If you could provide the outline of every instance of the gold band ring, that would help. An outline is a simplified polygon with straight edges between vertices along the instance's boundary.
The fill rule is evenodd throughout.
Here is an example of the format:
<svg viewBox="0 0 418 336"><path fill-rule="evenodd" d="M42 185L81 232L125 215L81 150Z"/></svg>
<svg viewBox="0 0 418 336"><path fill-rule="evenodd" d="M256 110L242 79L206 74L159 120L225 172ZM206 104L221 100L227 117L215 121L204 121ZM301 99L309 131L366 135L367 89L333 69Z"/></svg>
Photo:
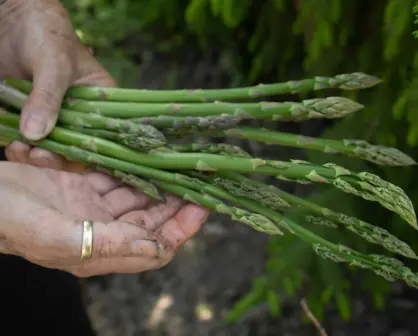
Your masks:
<svg viewBox="0 0 418 336"><path fill-rule="evenodd" d="M82 238L81 259L87 259L91 257L92 256L93 244L93 222L89 220L83 220L82 223L83 229Z"/></svg>

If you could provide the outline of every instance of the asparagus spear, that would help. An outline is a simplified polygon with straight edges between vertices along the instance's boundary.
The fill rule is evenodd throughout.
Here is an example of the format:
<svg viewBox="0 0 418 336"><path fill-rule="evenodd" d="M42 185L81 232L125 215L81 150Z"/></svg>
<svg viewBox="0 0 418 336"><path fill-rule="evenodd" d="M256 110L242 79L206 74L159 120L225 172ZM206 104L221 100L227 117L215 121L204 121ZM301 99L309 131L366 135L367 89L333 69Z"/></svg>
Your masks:
<svg viewBox="0 0 418 336"><path fill-rule="evenodd" d="M63 109L61 109L58 117L58 121L67 124L89 128L101 128L107 130L119 132L125 132L145 137L153 138L158 140L165 141L163 134L154 127L150 125L145 125L137 124L128 120L117 119L105 117L98 114L80 112ZM2 83L0 83L0 100L14 108L21 109L27 101L28 97L27 95L13 88L9 87Z"/></svg>
<svg viewBox="0 0 418 336"><path fill-rule="evenodd" d="M106 169L105 171L107 174L119 179L124 184L132 186L136 188L140 191L152 198L159 201L165 201L165 199L159 191L157 187L151 182L140 178L137 176L117 170L111 169ZM97 170L103 170L103 167L92 165L94 167L99 169Z"/></svg>
<svg viewBox="0 0 418 336"><path fill-rule="evenodd" d="M220 115L201 117L195 117L191 116L187 117L177 117L169 116L147 117L128 119L132 122L145 125L151 125L159 129L172 128L181 131L190 129L195 131L208 130L223 130L231 128L239 124L244 118L238 115L226 114L222 114Z"/></svg>
<svg viewBox="0 0 418 336"><path fill-rule="evenodd" d="M236 196L234 200L237 205L242 204L259 215L264 217L262 221L256 223L264 225L272 223L269 221L265 221L264 218L271 219L274 225L288 228L293 233L311 245L316 253L322 257L337 262L347 262L355 266L369 269L391 281L399 279L404 281L410 286L418 288L418 276L396 259L378 255L365 255L342 245L336 245L328 241L271 210L263 207L256 203ZM192 190L201 190L203 186L209 186L212 190L216 190L217 195L225 193L216 188L201 181L185 176L126 162L83 150L79 148L65 145L47 139L36 143L41 147L80 162L89 162L93 164L102 166L156 179L155 183L165 187L172 193L184 197L190 201L202 205L200 201L216 211L226 211L227 206L222 205L212 197L208 197L204 200L188 196ZM21 138L18 130L2 125L0 129L2 136L10 142ZM243 222L250 225L254 223L246 218ZM252 226L256 229L262 230L262 228ZM198 193L192 193L194 197Z"/></svg>
<svg viewBox="0 0 418 336"><path fill-rule="evenodd" d="M126 133L120 133L99 129L93 129L82 127L75 126L71 125L65 125L65 127L76 132L86 134L95 137L105 139L122 144L133 149L146 152L159 147L166 145L166 142L159 139L152 138L146 137L139 137L134 134Z"/></svg>
<svg viewBox="0 0 418 336"><path fill-rule="evenodd" d="M335 88L345 90L358 90L373 87L382 81L379 78L359 72L347 74L340 74L333 77L321 77L319 76L307 79L290 81L272 84L261 84L254 86L236 88L220 89L216 89L174 90L152 90L120 88L86 87L74 87L69 89L66 94L66 97L79 99L127 102L194 102L244 100L255 98L285 94L293 94L305 92L313 90L316 91ZM29 92L32 87L32 82L18 79L7 79L5 82L9 85L18 88L23 91Z"/></svg>
<svg viewBox="0 0 418 336"><path fill-rule="evenodd" d="M231 103L216 101L209 103L188 103L182 104L170 102L154 103L141 103L102 101L92 101L76 99L65 99L63 107L73 110L98 114L109 117L120 118L139 118L165 116L163 120L145 119L146 124L151 124L159 128L179 128L176 123L183 121L185 117L203 117L229 114L241 120L258 118L285 121L298 121L315 118L340 118L362 109L363 105L344 97L327 97L305 100L298 102L278 102L240 103ZM10 79L5 81L8 85L28 94L31 90L31 82L15 79ZM167 117L174 115L173 119Z"/></svg>
<svg viewBox="0 0 418 336"><path fill-rule="evenodd" d="M247 157L251 157L249 153L246 152L242 149L240 147L227 144L219 144L213 143L201 144L193 143L191 144L187 144L167 145L167 148L175 152L199 152L203 153L223 155L228 156Z"/></svg>
<svg viewBox="0 0 418 336"><path fill-rule="evenodd" d="M270 102L248 103L230 103L217 101L210 103L191 103L187 104L173 103L140 103L74 100L66 100L63 106L69 109L85 112L91 112L110 117L123 118L139 118L154 117L163 115L167 118L169 116L175 115L177 122L184 120L184 117L199 117L216 116L228 114L241 120L246 119L270 119L280 121L298 121L316 118L326 118L330 119L341 118L362 109L363 105L344 97L328 97L304 100L301 102ZM159 128L177 128L173 123L169 117L165 123L156 120L151 124Z"/></svg>
<svg viewBox="0 0 418 336"><path fill-rule="evenodd" d="M245 197L264 204L269 208L287 211L289 210L299 211L302 209L318 216L306 215L305 220L315 224L322 224L330 226L335 223L340 223L343 227L360 236L371 243L380 245L390 251L404 256L410 258L418 259L418 257L409 245L395 237L386 230L382 228L374 226L359 219L339 213L306 200L286 192L272 185L267 185L261 182L249 178L240 174L228 172L219 172L217 175L208 177L208 181L218 186L239 197Z"/></svg>
<svg viewBox="0 0 418 336"><path fill-rule="evenodd" d="M49 136L53 140L63 143L94 151L98 153L130 162L162 169L183 170L214 171L220 170L247 173L255 173L274 176L279 179L293 181L300 183L326 183L334 186L344 192L358 196L370 201L378 202L384 207L396 213L413 227L418 229L414 208L411 201L402 189L370 173L364 172L357 173L333 164L317 165L300 160L282 161L265 160L257 158L227 157L221 155L198 153L158 153L149 154L137 152L129 148L106 140L75 132L56 126ZM19 116L0 109L0 123L15 127L19 125Z"/></svg>
<svg viewBox="0 0 418 336"><path fill-rule="evenodd" d="M269 130L264 128L259 129L241 126L221 131L211 131L208 135L215 137L230 137L257 141L269 144L276 144L306 149L316 150L332 154L345 154L351 156L360 158L379 165L398 166L403 166L416 165L416 162L412 158L395 148L374 145L362 140L347 139L337 140L332 139L316 138Z"/></svg>

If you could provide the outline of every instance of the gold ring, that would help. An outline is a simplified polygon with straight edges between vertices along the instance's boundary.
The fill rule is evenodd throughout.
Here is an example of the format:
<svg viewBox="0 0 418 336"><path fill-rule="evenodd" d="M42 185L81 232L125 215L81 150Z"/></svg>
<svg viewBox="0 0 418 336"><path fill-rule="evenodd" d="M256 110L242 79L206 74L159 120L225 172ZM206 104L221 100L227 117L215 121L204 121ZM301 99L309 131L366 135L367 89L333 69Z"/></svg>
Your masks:
<svg viewBox="0 0 418 336"><path fill-rule="evenodd" d="M82 223L83 227L82 244L81 255L81 259L87 259L91 257L92 256L93 244L93 222L89 220L83 220Z"/></svg>

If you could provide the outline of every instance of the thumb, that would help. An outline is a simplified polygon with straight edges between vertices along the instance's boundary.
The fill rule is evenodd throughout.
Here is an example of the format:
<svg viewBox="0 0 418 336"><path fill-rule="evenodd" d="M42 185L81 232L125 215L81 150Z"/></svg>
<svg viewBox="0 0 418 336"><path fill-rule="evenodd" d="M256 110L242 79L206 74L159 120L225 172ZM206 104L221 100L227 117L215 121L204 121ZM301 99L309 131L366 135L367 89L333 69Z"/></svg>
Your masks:
<svg viewBox="0 0 418 336"><path fill-rule="evenodd" d="M71 82L72 70L72 65L70 60L66 58L58 60L51 59L45 55L34 70L33 77L33 88L26 103L21 112L20 130L23 136L30 140L37 141L47 136L55 126L57 120L63 97Z"/></svg>

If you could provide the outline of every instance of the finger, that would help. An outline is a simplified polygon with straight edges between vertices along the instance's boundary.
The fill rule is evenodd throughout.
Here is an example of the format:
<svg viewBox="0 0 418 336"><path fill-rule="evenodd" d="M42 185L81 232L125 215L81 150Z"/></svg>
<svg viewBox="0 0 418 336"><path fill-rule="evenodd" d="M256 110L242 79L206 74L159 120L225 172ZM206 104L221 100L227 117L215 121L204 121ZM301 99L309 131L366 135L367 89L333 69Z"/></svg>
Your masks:
<svg viewBox="0 0 418 336"><path fill-rule="evenodd" d="M85 177L90 185L101 195L103 195L121 186L122 182L119 180L107 174L100 172L96 171L92 171L85 175Z"/></svg>
<svg viewBox="0 0 418 336"><path fill-rule="evenodd" d="M57 170L61 170L64 164L63 159L58 155L41 148L33 148L29 153L29 160L31 164L40 167L53 169Z"/></svg>
<svg viewBox="0 0 418 336"><path fill-rule="evenodd" d="M162 225L177 213L185 202L181 199L172 195L168 195L165 203L161 203L146 210L133 211L124 215L119 218L119 220L125 221L136 224L142 227L151 232L156 230Z"/></svg>
<svg viewBox="0 0 418 336"><path fill-rule="evenodd" d="M136 189L127 186L123 186L118 188L111 191L103 196L103 200L109 205L108 208L109 213L115 218L117 218L126 213L130 211L141 209L146 207L151 202L150 198L143 193Z"/></svg>
<svg viewBox="0 0 418 336"><path fill-rule="evenodd" d="M32 147L28 145L19 141L14 141L8 146L7 146L5 151L6 157L9 161L17 162L27 164L29 161L29 155L31 148Z"/></svg>
<svg viewBox="0 0 418 336"><path fill-rule="evenodd" d="M32 220L37 222L37 226L30 227L30 233L31 237L26 237L27 233L20 229L21 238L26 242L25 247L28 251L28 256L35 250L37 259L50 264L75 265L84 263L86 261L80 259L83 237L83 226L81 221L69 220L57 212L50 211L47 217L42 221L38 219L32 218ZM156 235L138 226L126 222L118 221L103 222L101 221L93 221L93 246L92 255L89 260L94 260L124 257L139 257L158 258L161 252L161 248Z"/></svg>
<svg viewBox="0 0 418 336"><path fill-rule="evenodd" d="M210 213L208 209L192 204L188 204L179 211L174 217L170 219L156 232L175 250L176 250L195 234L197 233L202 225L206 220Z"/></svg>
<svg viewBox="0 0 418 336"><path fill-rule="evenodd" d="M48 168L52 169L59 170L76 173L84 173L88 168L81 163L70 161L59 155L46 150L41 148L35 147L30 150L29 155L28 163L32 165L44 168Z"/></svg>
<svg viewBox="0 0 418 336"><path fill-rule="evenodd" d="M133 257L125 257L123 258L115 258L95 260L88 261L81 265L75 265L70 267L69 270L72 274L82 278L99 275L114 274L132 274L157 269L165 265L172 258L159 259L161 258Z"/></svg>
<svg viewBox="0 0 418 336"><path fill-rule="evenodd" d="M27 139L34 140L39 140L48 135L55 125L58 115L63 97L72 80L73 71L72 67L72 63L68 55L62 51L58 51L58 48L54 48L53 54L42 55L35 65L33 71L33 88L26 103L21 112L21 118L20 129L22 133Z"/></svg>
<svg viewBox="0 0 418 336"><path fill-rule="evenodd" d="M117 84L115 80L104 68L90 52L84 47L79 49L77 67L77 78L72 84L72 86L87 86L110 87L117 87Z"/></svg>

